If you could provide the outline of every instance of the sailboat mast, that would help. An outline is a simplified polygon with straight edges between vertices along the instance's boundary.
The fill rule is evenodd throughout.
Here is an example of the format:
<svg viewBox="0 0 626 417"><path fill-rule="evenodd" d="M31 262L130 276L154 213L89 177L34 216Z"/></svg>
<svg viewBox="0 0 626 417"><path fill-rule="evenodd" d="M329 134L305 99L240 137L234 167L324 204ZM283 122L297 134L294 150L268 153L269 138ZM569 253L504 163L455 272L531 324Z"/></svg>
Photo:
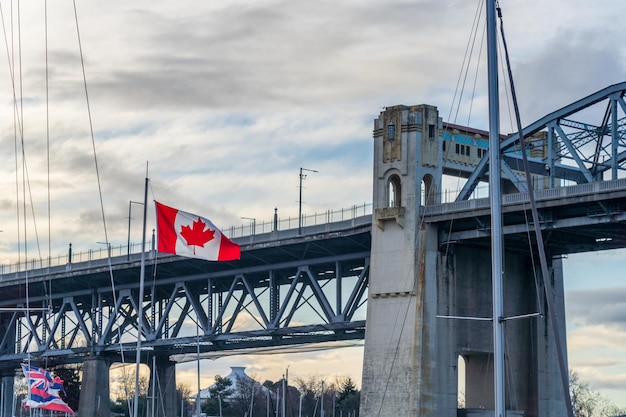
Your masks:
<svg viewBox="0 0 626 417"><path fill-rule="evenodd" d="M148 174L148 169L146 166L146 172L144 198L143 227L142 239L141 258L139 293L137 319L137 335L136 356L135 391L133 407L133 417L138 417L139 381L139 371L141 360L141 340L142 334L143 312L144 285L145 279L145 256L146 234L147 210L147 202L149 181Z"/></svg>
<svg viewBox="0 0 626 417"><path fill-rule="evenodd" d="M494 408L496 417L504 417L506 407L505 403L504 378L504 350L503 295L502 283L503 271L503 245L502 228L500 152L499 125L499 112L496 33L496 0L486 0L488 67L489 126L489 159L489 181L491 216L491 249L492 263L491 271L492 277L493 321L494 375Z"/></svg>

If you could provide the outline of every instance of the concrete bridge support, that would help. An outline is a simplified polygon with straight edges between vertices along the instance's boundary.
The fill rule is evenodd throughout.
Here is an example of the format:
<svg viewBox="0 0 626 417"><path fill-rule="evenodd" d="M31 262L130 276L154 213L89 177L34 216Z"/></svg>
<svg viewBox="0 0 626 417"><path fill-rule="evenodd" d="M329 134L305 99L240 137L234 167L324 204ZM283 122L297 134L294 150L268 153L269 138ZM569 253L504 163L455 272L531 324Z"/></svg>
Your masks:
<svg viewBox="0 0 626 417"><path fill-rule="evenodd" d="M490 249L465 246L448 247L448 253L440 253L437 275L437 313L440 317L435 321L435 331L439 332L435 359L439 372L448 369L440 378L451 377L443 385L452 393L462 390L466 410L473 410L473 415L492 415L494 406L492 322L460 319L445 319L441 317L492 317L491 301L490 260ZM505 338L505 388L507 409L511 415L522 415L526 417L566 414L556 354L554 336L550 322L544 295L536 281L529 253L509 251L505 255L505 267L503 283L504 294ZM565 335L561 259L551 259L551 275L550 280L555 298L552 303L560 309L554 312L562 326L559 331ZM457 388L459 358L465 369ZM540 316L519 318L534 313Z"/></svg>
<svg viewBox="0 0 626 417"><path fill-rule="evenodd" d="M80 396L78 414L81 416L106 417L110 417L109 364L106 359L100 356L88 356L83 363L83 377Z"/></svg>
<svg viewBox="0 0 626 417"><path fill-rule="evenodd" d="M364 417L455 417L463 414L458 408L459 389L464 387L466 408L471 410L472 416L493 416L494 399L493 380L491 261L490 248L461 244L444 245L438 241L438 225L425 223L420 217L420 205L438 204L438 192L441 188L443 143L440 139L442 124L434 106L388 106L374 123L374 226L372 230L371 262L360 415ZM535 274L528 249L515 248L506 252L504 266L505 315L509 317L541 312L544 316L506 321L505 347L507 408L510 416L535 417L549 415L565 415L552 331L550 327L543 293L535 283ZM564 336L563 288L560 259L552 259L550 281ZM465 379L459 384L459 363L465 366ZM451 140L447 148L455 149Z"/></svg>
<svg viewBox="0 0 626 417"><path fill-rule="evenodd" d="M1 376L0 397L0 402L1 406L0 411L0 416L4 416L11 417L16 415L16 411L13 409L15 404L13 403L14 393L14 388L15 374L12 372Z"/></svg>
<svg viewBox="0 0 626 417"><path fill-rule="evenodd" d="M154 415L152 411L153 402L148 400L148 416L164 417L177 416L180 409L180 404L177 400L175 368L175 362L170 361L167 357L157 357L152 365L150 383L148 396L151 398L154 394Z"/></svg>
<svg viewBox="0 0 626 417"><path fill-rule="evenodd" d="M0 416L13 417L16 413L13 402L14 390L15 370L5 371L0 374L1 385L0 388ZM13 350L15 343L15 324L12 325L11 314L4 313L0 315L0 334L4 335L6 346ZM6 352L10 354L14 352Z"/></svg>

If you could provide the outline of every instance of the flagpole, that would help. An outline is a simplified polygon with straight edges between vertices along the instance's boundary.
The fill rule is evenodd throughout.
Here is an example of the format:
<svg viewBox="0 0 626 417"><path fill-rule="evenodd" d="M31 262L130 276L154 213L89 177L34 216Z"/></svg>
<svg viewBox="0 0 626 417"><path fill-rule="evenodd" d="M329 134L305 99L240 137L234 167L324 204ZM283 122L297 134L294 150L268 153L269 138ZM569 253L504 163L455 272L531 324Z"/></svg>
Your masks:
<svg viewBox="0 0 626 417"><path fill-rule="evenodd" d="M152 380L152 390L151 395L152 393L151 406L151 417L155 417L156 392L157 375L156 374L156 355L152 355L152 372L151 376ZM160 394L160 389L159 392Z"/></svg>
<svg viewBox="0 0 626 417"><path fill-rule="evenodd" d="M200 356L199 333L199 322L196 325L196 337L197 357L196 361L197 371L197 386L198 392L196 398L196 414L198 417L200 416L201 408L200 397L201 393L200 370Z"/></svg>
<svg viewBox="0 0 626 417"><path fill-rule="evenodd" d="M137 319L137 331L136 364L135 387L135 391L133 409L133 417L138 417L138 411L139 371L141 360L141 342L142 332L143 310L144 287L145 275L145 255L146 233L147 211L147 203L149 179L148 176L148 167L146 163L146 172L144 198L143 226L142 235L141 263L138 306Z"/></svg>

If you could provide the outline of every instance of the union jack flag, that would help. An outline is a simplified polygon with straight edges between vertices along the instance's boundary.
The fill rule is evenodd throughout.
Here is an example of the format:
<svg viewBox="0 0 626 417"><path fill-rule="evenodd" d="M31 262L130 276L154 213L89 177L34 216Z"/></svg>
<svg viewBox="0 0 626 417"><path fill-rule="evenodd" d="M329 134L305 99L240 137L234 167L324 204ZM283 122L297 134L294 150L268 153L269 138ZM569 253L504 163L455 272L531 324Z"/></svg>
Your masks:
<svg viewBox="0 0 626 417"><path fill-rule="evenodd" d="M63 387L63 381L58 377L52 377L50 373L38 367L22 364L22 368L29 385L29 397L23 400L22 404L24 408L38 408L75 414L73 410L59 397L59 390L65 394Z"/></svg>

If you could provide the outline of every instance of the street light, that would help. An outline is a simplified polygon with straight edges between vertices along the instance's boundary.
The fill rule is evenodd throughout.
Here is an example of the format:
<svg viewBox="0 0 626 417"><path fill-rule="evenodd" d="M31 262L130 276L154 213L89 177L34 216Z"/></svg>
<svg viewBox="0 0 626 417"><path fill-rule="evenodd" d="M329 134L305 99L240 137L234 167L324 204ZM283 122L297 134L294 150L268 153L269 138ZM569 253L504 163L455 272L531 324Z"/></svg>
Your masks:
<svg viewBox="0 0 626 417"><path fill-rule="evenodd" d="M249 220L252 222L252 235L255 235L256 225L256 219L254 218L244 217L240 217L240 219L244 219Z"/></svg>
<svg viewBox="0 0 626 417"><path fill-rule="evenodd" d="M131 219L131 210L132 204L137 204L141 205L145 204L141 202L129 201L128 225L128 230L127 251L127 260L131 259L130 258L130 239ZM144 248L142 248L143 252Z"/></svg>
<svg viewBox="0 0 626 417"><path fill-rule="evenodd" d="M107 254L109 258L111 255L111 243L109 242L103 242L99 241L95 243L99 244L106 245L107 249Z"/></svg>
<svg viewBox="0 0 626 417"><path fill-rule="evenodd" d="M310 169L302 168L301 166L300 170L299 179L299 235L303 234L302 233L302 183L303 179L306 179L306 174L303 174L303 171L318 173L318 171Z"/></svg>
<svg viewBox="0 0 626 417"><path fill-rule="evenodd" d="M286 417L286 400L288 385L288 372L289 364L286 369L286 373L283 376L283 387L282 408L282 413L283 417Z"/></svg>

